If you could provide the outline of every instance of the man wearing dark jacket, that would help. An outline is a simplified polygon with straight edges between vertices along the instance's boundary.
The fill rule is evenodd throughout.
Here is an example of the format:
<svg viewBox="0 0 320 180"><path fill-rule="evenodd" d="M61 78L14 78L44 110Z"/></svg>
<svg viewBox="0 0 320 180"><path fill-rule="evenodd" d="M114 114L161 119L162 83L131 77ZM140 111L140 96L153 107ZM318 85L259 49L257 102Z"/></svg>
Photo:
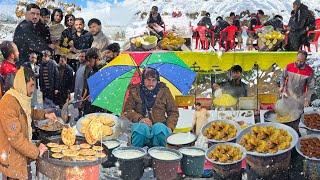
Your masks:
<svg viewBox="0 0 320 180"><path fill-rule="evenodd" d="M49 50L49 48L48 44L41 34L41 33L38 28L39 28L40 9L36 4L28 4L26 10L26 19L21 22L16 28L14 34L13 40L14 42L17 46L20 53L19 60L17 64L19 66L23 64L24 62L28 61L29 53L34 52L40 53L44 50Z"/></svg>
<svg viewBox="0 0 320 180"><path fill-rule="evenodd" d="M220 32L224 29L229 26L229 23L226 21L220 16L216 18L216 26L214 31L215 37L215 39L219 39L220 37Z"/></svg>
<svg viewBox="0 0 320 180"><path fill-rule="evenodd" d="M272 26L275 30L280 31L282 32L284 27L283 26L283 17L280 15L275 15L274 18L273 18L269 20L265 23L264 22L264 26Z"/></svg>
<svg viewBox="0 0 320 180"><path fill-rule="evenodd" d="M302 4L300 0L295 0L293 4L293 9L295 12L293 21L289 28L289 38L288 36L289 45L288 50L294 51L298 51L301 46L305 42L302 42L306 39L307 33L307 23L309 12L308 8L306 5Z"/></svg>
<svg viewBox="0 0 320 180"><path fill-rule="evenodd" d="M40 88L43 94L44 99L46 98L55 102L56 102L55 96L58 94L59 90L59 73L57 65L54 61L50 59L50 55L51 55L50 51L44 51L43 54L42 62L40 64L40 69L39 73L40 75L39 80Z"/></svg>
<svg viewBox="0 0 320 180"><path fill-rule="evenodd" d="M205 26L209 29L212 29L213 26L211 20L210 15L211 14L207 12L203 18L202 16L202 18L198 23L197 25L200 26Z"/></svg>
<svg viewBox="0 0 320 180"><path fill-rule="evenodd" d="M57 101L57 103L61 109L66 102L66 101L69 97L71 92L73 92L74 82L73 73L74 73L72 68L67 64L67 58L65 55L61 55L60 58L58 67L59 73L59 91Z"/></svg>
<svg viewBox="0 0 320 180"><path fill-rule="evenodd" d="M91 33L86 30L84 30L84 27L85 23L83 18L76 18L75 21L75 30L76 30L72 35L73 44L73 48L71 50L77 53L79 53L83 50L91 48L92 44L94 39ZM74 69L72 70L76 71L78 66L78 61L73 59L70 59L69 61L69 65Z"/></svg>

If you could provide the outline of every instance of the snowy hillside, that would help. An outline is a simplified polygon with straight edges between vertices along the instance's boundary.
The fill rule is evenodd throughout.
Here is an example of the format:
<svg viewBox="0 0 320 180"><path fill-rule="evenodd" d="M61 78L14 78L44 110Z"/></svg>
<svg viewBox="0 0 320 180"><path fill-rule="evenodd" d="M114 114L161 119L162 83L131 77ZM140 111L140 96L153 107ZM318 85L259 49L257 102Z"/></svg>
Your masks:
<svg viewBox="0 0 320 180"><path fill-rule="evenodd" d="M87 1L87 6L80 12L78 12L74 15L83 17L87 21L94 17L101 19L104 26L104 31L113 36L115 33L119 33L121 37L124 33L127 39L133 36L143 33L146 23L146 18L142 19L141 14L146 15L154 4L159 7L159 11L169 15L163 15L163 18L169 29L174 25L178 28L184 29L188 28L190 23L195 24L202 17L199 14L195 19L191 19L185 14L190 13L200 13L204 11L210 12L213 20L219 15L228 16L231 11L238 13L247 10L255 12L259 9L264 10L266 14L270 15L279 14L283 15L286 23L288 21L289 15L292 8L292 2L295 0L124 0L126 1L113 4L103 1L97 2ZM14 13L15 7L12 3L10 4L8 0L0 1L0 24L4 25L3 21L9 21L15 23L16 18ZM309 6L309 8L315 11L319 18L320 0L302 0L302 2ZM0 29L0 39L12 39L11 26ZM174 11L182 11L182 17L176 18L172 18L171 13Z"/></svg>

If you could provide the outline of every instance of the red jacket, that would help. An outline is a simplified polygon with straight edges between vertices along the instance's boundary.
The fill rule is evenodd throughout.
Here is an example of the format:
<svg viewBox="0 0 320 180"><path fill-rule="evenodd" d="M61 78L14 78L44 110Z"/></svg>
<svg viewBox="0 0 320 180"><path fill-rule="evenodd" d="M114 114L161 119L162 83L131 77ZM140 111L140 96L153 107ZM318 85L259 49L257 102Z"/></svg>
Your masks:
<svg viewBox="0 0 320 180"><path fill-rule="evenodd" d="M0 74L4 77L8 75L9 74L13 74L11 73L15 74L17 72L17 68L16 65L6 60L2 62L0 68Z"/></svg>

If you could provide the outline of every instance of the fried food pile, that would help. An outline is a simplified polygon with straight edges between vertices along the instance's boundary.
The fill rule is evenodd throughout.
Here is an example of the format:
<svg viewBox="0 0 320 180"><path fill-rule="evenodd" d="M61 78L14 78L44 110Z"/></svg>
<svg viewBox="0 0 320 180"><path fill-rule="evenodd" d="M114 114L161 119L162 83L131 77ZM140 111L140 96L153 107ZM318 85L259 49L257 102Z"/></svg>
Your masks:
<svg viewBox="0 0 320 180"><path fill-rule="evenodd" d="M312 114L305 114L304 117L304 121L306 126L312 129L315 129L320 130L320 115L316 113Z"/></svg>
<svg viewBox="0 0 320 180"><path fill-rule="evenodd" d="M226 141L235 137L237 133L237 130L235 126L234 125L223 122L217 121L219 122L212 122L210 126L204 131L204 136L208 138L209 139L220 140L224 140Z"/></svg>
<svg viewBox="0 0 320 180"><path fill-rule="evenodd" d="M61 136L62 140L64 144L68 146L72 146L75 142L76 138L76 134L73 128L69 127L65 127L62 129Z"/></svg>
<svg viewBox="0 0 320 180"><path fill-rule="evenodd" d="M174 34L175 33L170 32L166 37L164 37L161 43L162 50L163 49L174 50L179 48L186 42L184 38L181 37Z"/></svg>
<svg viewBox="0 0 320 180"><path fill-rule="evenodd" d="M86 141L90 144L94 144L100 139L104 138L104 137L112 135L113 133L112 127L115 125L115 121L110 117L108 117L104 115L99 115L93 114L91 115L87 115L83 121L81 123L82 128L81 126L80 132L84 134Z"/></svg>
<svg viewBox="0 0 320 180"><path fill-rule="evenodd" d="M284 150L290 147L292 140L292 136L285 130L276 128L272 126L254 126L252 129L252 133L245 134L241 139L240 142L241 145L244 146L247 151L255 151L261 153L276 153L280 150Z"/></svg>
<svg viewBox="0 0 320 180"><path fill-rule="evenodd" d="M280 122L281 123L291 122L293 119L292 120L292 115L290 114L283 116L282 116L278 114L276 116L276 121Z"/></svg>
<svg viewBox="0 0 320 180"><path fill-rule="evenodd" d="M222 145L218 145L209 153L208 157L213 160L222 163L228 163L240 160L241 159L243 154L240 149L240 148L230 145L220 144Z"/></svg>
<svg viewBox="0 0 320 180"><path fill-rule="evenodd" d="M311 158L315 158L320 159L320 139L316 137L312 137L308 138L305 138L301 139L300 144L301 145L300 149L303 154Z"/></svg>
<svg viewBox="0 0 320 180"><path fill-rule="evenodd" d="M223 107L227 107L236 105L237 101L237 99L232 96L228 94L222 94L222 95L218 97L213 100L214 105Z"/></svg>
<svg viewBox="0 0 320 180"><path fill-rule="evenodd" d="M69 160L74 161L94 161L98 159L98 158L102 158L106 157L106 155L103 151L103 147L99 146L92 146L88 144L84 143L79 145L75 145L69 146L63 145L56 143L48 143L47 146L51 152L51 157L57 159Z"/></svg>

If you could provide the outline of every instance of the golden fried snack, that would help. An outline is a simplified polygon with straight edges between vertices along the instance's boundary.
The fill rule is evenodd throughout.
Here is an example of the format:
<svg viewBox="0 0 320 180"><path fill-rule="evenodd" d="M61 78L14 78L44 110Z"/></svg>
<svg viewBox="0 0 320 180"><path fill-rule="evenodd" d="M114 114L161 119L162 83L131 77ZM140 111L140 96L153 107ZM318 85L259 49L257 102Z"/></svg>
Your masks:
<svg viewBox="0 0 320 180"><path fill-rule="evenodd" d="M81 149L79 145L72 145L74 146L70 146L69 149L72 150L80 150Z"/></svg>
<svg viewBox="0 0 320 180"><path fill-rule="evenodd" d="M220 144L222 145L217 145L217 147L215 148L210 152L208 157L213 160L216 161L223 163L228 163L240 160L241 159L243 154L242 153L240 149L240 148L230 145Z"/></svg>
<svg viewBox="0 0 320 180"><path fill-rule="evenodd" d="M90 149L91 147L91 145L86 143L82 143L81 145L80 143L80 148L83 149Z"/></svg>
<svg viewBox="0 0 320 180"><path fill-rule="evenodd" d="M49 143L48 142L47 147L51 148L55 148L59 146L59 144L55 143Z"/></svg>
<svg viewBox="0 0 320 180"><path fill-rule="evenodd" d="M79 152L80 155L87 156L94 156L97 152L95 150L89 149L81 149Z"/></svg>
<svg viewBox="0 0 320 180"><path fill-rule="evenodd" d="M99 146L93 146L92 149L96 151L102 151L103 149L103 147Z"/></svg>
<svg viewBox="0 0 320 180"><path fill-rule="evenodd" d="M61 137L64 144L68 146L72 146L75 142L76 138L76 135L74 129L70 127L65 128L67 127L63 128L62 132L61 133Z"/></svg>
<svg viewBox="0 0 320 180"><path fill-rule="evenodd" d="M52 151L50 152L59 153L63 150L61 148L57 147L55 148L51 148L50 150Z"/></svg>
<svg viewBox="0 0 320 180"><path fill-rule="evenodd" d="M60 158L64 157L64 155L60 153L53 153L51 156L56 159L62 159Z"/></svg>
<svg viewBox="0 0 320 180"><path fill-rule="evenodd" d="M86 160L85 157L86 156L76 156L75 159L77 161L82 161Z"/></svg>
<svg viewBox="0 0 320 180"><path fill-rule="evenodd" d="M235 126L224 122L219 122L220 121L216 122L212 122L210 127L206 128L204 132L204 137L205 135L208 139L221 140L226 140L224 141L231 139L235 137L237 133L237 130Z"/></svg>
<svg viewBox="0 0 320 180"><path fill-rule="evenodd" d="M75 157L79 155L79 151L78 151L67 149L68 150L63 150L62 153L64 156L69 157Z"/></svg>
<svg viewBox="0 0 320 180"><path fill-rule="evenodd" d="M101 130L103 135L103 137L112 135L113 133L113 131L111 127L107 126L102 126Z"/></svg>
<svg viewBox="0 0 320 180"><path fill-rule="evenodd" d="M85 133L85 138L87 142L87 143L92 145L96 143L97 141L97 139L93 138L91 135L91 133Z"/></svg>
<svg viewBox="0 0 320 180"><path fill-rule="evenodd" d="M89 125L87 134L91 134L89 135L94 139L100 139L102 136L102 128L103 124L101 123L99 119L95 119L91 121Z"/></svg>
<svg viewBox="0 0 320 180"><path fill-rule="evenodd" d="M261 153L276 153L280 150L284 150L290 147L292 140L292 136L285 130L276 128L272 126L256 126L251 129L252 133L245 134L241 139L240 142L241 145L244 146L247 151L255 151Z"/></svg>
<svg viewBox="0 0 320 180"><path fill-rule="evenodd" d="M94 161L98 159L94 156L85 156L85 159L89 161Z"/></svg>
<svg viewBox="0 0 320 180"><path fill-rule="evenodd" d="M97 158L102 158L106 157L106 154L101 152L99 153L98 153L94 156Z"/></svg>
<svg viewBox="0 0 320 180"><path fill-rule="evenodd" d="M65 150L69 148L67 145L60 145L58 146L61 150Z"/></svg>
<svg viewBox="0 0 320 180"><path fill-rule="evenodd" d="M110 117L108 117L104 116L100 118L100 122L107 126L112 127L115 125L115 121Z"/></svg>

